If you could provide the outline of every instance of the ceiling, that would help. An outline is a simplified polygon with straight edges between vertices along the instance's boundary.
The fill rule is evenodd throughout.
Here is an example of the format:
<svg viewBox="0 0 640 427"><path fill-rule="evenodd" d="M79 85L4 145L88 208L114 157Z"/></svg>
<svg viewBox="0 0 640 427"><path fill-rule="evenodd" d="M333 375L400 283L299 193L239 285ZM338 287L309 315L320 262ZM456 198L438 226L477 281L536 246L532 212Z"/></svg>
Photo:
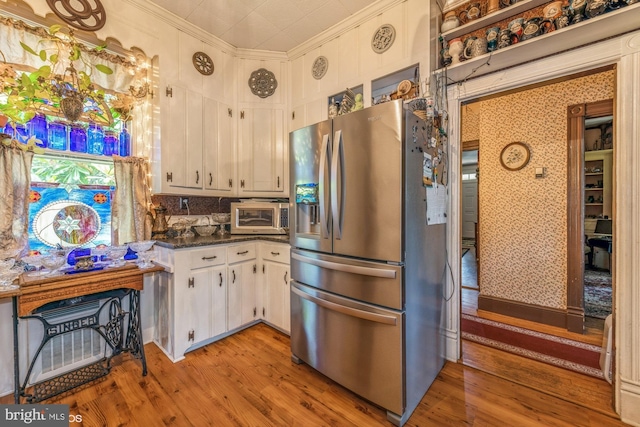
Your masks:
<svg viewBox="0 0 640 427"><path fill-rule="evenodd" d="M287 51L293 48L377 1L378 0L179 0L150 0L154 3L213 35L238 48L255 49L275 51Z"/></svg>

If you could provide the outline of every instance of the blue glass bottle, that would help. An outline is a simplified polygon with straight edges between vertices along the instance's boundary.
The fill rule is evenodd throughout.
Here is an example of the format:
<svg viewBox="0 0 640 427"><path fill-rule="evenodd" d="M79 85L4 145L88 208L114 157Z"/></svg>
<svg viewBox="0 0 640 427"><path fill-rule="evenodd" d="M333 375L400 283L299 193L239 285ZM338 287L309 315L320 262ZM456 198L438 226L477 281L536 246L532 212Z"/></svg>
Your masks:
<svg viewBox="0 0 640 427"><path fill-rule="evenodd" d="M70 150L74 152L87 153L87 133L83 126L77 124L71 125L70 136Z"/></svg>
<svg viewBox="0 0 640 427"><path fill-rule="evenodd" d="M65 151L67 148L67 127L65 123L60 121L55 121L50 123L48 127L48 148Z"/></svg>
<svg viewBox="0 0 640 427"><path fill-rule="evenodd" d="M119 152L118 147L118 140L116 137L115 132L111 130L104 131L104 146L103 155L107 156L118 155Z"/></svg>
<svg viewBox="0 0 640 427"><path fill-rule="evenodd" d="M24 124L8 122L6 125L3 132L9 135L13 138L21 142L25 142L28 138L28 132L26 127Z"/></svg>
<svg viewBox="0 0 640 427"><path fill-rule="evenodd" d="M104 148L104 135L103 130L101 126L94 123L89 124L87 139L88 143L88 153L96 155L102 155Z"/></svg>
<svg viewBox="0 0 640 427"><path fill-rule="evenodd" d="M41 141L38 145L44 148L48 148L48 124L45 115L41 114L36 114L27 124L27 129L30 136L33 136L37 139Z"/></svg>
<svg viewBox="0 0 640 427"><path fill-rule="evenodd" d="M130 156L131 152L131 138L129 133L125 124L123 124L122 129L119 135L119 155L125 157Z"/></svg>

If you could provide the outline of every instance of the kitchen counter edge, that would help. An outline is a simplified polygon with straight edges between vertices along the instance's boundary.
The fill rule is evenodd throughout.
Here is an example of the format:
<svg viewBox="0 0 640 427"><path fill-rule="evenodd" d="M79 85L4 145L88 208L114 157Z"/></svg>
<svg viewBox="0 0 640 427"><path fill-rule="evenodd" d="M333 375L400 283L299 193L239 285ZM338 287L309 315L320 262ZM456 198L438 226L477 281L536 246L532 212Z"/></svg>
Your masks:
<svg viewBox="0 0 640 427"><path fill-rule="evenodd" d="M264 241L289 244L290 243L288 235L227 235L223 236L215 235L210 236L198 236L191 238L178 238L156 239L156 245L171 249L176 249L191 248L207 246L227 244L251 241Z"/></svg>

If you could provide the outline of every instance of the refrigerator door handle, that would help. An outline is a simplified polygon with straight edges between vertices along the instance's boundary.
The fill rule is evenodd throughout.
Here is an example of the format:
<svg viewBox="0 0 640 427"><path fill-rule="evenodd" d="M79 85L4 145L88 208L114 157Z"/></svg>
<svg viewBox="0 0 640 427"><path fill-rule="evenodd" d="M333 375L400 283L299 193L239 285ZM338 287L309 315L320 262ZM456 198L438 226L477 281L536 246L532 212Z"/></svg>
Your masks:
<svg viewBox="0 0 640 427"><path fill-rule="evenodd" d="M306 257L293 252L290 254L291 258L301 262L332 270L361 275L384 278L395 279L396 277L396 271L382 268L373 268L339 263L318 259Z"/></svg>
<svg viewBox="0 0 640 427"><path fill-rule="evenodd" d="M319 306L354 317L357 317L366 320L395 326L397 323L397 318L392 316L382 315L348 307L313 296L306 293L293 286L290 290L301 298L311 301Z"/></svg>
<svg viewBox="0 0 640 427"><path fill-rule="evenodd" d="M325 134L323 137L320 156L319 171L319 203L321 231L321 237L325 239L329 239L329 220L330 218L327 211L327 207L325 201L325 174L327 167L327 158L331 156L331 147L329 143L329 135Z"/></svg>
<svg viewBox="0 0 640 427"><path fill-rule="evenodd" d="M342 130L337 130L334 135L334 148L332 157L331 178L331 198L334 229L334 236L337 240L342 238L342 232L344 217L345 184L344 163L344 149L343 145ZM338 203L338 187L340 187L340 203ZM338 170L338 163L341 168ZM338 176L338 171L341 174Z"/></svg>

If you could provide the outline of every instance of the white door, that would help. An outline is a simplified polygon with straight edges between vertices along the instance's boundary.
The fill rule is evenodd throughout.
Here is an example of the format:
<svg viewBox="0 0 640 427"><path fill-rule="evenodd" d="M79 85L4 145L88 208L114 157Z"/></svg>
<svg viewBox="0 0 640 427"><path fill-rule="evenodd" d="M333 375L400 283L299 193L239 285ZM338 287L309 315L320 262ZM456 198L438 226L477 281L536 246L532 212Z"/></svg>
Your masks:
<svg viewBox="0 0 640 427"><path fill-rule="evenodd" d="M463 167L462 196L462 237L465 239L475 239L475 224L478 218L478 182L476 176L476 165Z"/></svg>

